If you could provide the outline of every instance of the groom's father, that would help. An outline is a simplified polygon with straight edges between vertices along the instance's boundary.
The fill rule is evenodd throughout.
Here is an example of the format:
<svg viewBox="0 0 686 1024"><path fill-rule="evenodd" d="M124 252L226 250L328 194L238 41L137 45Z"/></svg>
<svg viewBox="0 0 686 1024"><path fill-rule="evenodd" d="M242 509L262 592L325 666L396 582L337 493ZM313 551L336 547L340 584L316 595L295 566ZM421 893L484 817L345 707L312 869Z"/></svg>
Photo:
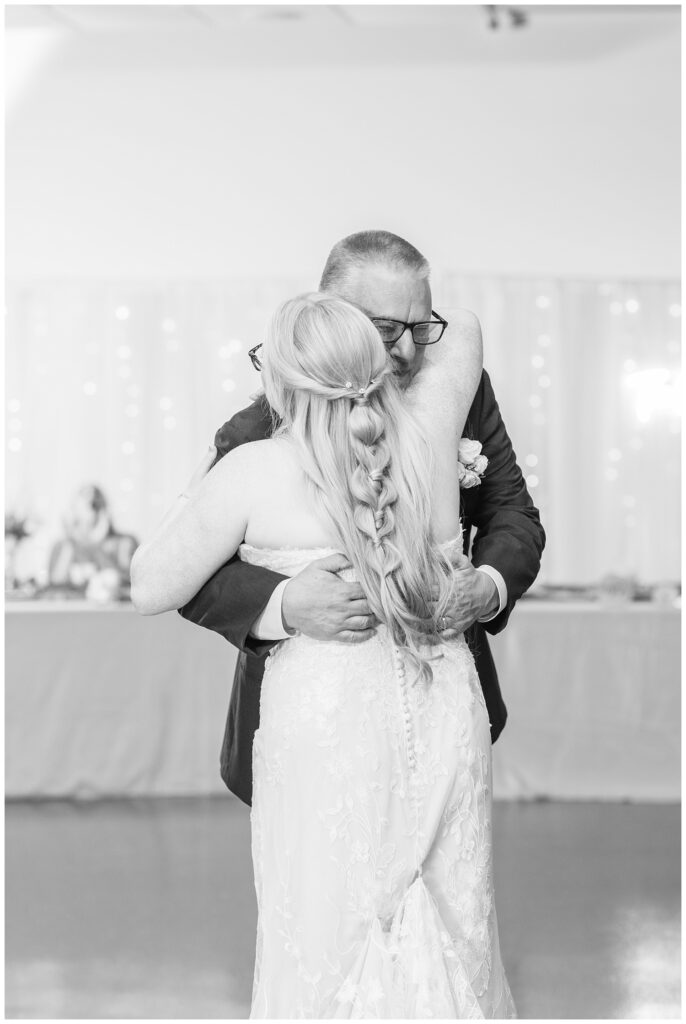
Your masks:
<svg viewBox="0 0 686 1024"><path fill-rule="evenodd" d="M186 618L221 634L240 650L221 755L221 775L229 789L249 805L252 797L252 742L259 723L259 699L265 659L273 644L297 631L318 639L359 642L372 636L373 620L359 584L341 582L336 573L347 560L336 556L317 561L292 579L234 558L214 575L180 613ZM538 512L528 492L498 408L488 374L484 372L465 426L465 435L479 442L489 462L479 486L460 490L466 553L474 529L471 559L459 563L458 601L449 624L459 632L467 630L488 710L494 742L504 726L507 715L485 631L495 634L504 628L514 605L537 576L545 538ZM323 272L319 290L337 294L362 309L376 325L389 350L401 386L406 386L422 366L426 336L418 325L433 319L428 263L416 248L401 238L386 231L367 231L348 236L333 247ZM271 412L264 399L257 400L226 423L216 434L217 459L239 444L265 438L272 430ZM259 369L259 346L249 354Z"/></svg>

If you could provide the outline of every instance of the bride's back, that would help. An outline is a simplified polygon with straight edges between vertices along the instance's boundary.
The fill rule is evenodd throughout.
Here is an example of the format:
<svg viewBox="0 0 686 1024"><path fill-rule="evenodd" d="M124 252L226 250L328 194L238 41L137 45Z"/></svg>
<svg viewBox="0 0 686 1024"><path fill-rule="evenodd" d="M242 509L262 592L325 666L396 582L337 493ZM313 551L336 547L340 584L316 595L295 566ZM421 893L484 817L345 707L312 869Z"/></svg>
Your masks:
<svg viewBox="0 0 686 1024"><path fill-rule="evenodd" d="M335 530L319 508L312 487L307 478L298 450L286 435L277 438L249 443L254 455L255 473L251 475L250 482L252 502L245 538L247 543L259 548L311 548L340 546Z"/></svg>

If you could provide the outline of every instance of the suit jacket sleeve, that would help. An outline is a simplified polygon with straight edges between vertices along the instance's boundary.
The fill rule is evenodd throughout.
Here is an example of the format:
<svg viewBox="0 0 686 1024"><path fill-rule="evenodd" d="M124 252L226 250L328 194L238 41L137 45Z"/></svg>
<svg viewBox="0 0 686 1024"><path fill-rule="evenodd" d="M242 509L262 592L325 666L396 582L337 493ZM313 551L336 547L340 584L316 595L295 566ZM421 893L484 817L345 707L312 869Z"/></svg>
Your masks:
<svg viewBox="0 0 686 1024"><path fill-rule="evenodd" d="M472 500L471 520L476 529L472 550L473 565L491 565L500 572L507 586L507 605L497 617L483 624L488 633L495 634L504 628L516 602L534 581L539 571L545 536L538 512L527 489L500 412L488 374L484 371L474 409L481 398L478 422L469 422L474 435L482 444L482 451L489 461L481 483L472 493L465 492L465 501Z"/></svg>
<svg viewBox="0 0 686 1024"><path fill-rule="evenodd" d="M210 578L201 589L179 612L186 619L220 634L242 652L264 656L275 643L254 638L250 634L250 628L266 606L276 586L286 577L267 569L244 562L236 555ZM247 442L264 438L268 429L264 414L257 403L236 415L217 432L215 439L217 450L216 462L234 447Z"/></svg>

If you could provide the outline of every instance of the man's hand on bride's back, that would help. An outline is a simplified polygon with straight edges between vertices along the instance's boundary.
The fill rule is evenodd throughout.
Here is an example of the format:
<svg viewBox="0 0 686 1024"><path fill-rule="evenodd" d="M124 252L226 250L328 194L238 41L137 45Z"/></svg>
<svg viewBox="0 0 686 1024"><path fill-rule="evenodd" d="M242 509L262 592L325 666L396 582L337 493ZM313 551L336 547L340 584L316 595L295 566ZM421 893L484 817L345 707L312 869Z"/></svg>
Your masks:
<svg viewBox="0 0 686 1024"><path fill-rule="evenodd" d="M454 572L455 584L450 612L446 616L443 634L447 638L461 634L476 621L484 616L494 614L498 607L499 597L495 582L486 574L475 569L468 557L460 552L451 557Z"/></svg>
<svg viewBox="0 0 686 1024"><path fill-rule="evenodd" d="M314 561L291 580L284 589L282 601L282 616L285 628L291 631L297 631L317 640L357 643L370 639L375 633L376 620L372 614L361 586L356 582L346 582L340 579L337 573L351 564L343 554L336 554Z"/></svg>

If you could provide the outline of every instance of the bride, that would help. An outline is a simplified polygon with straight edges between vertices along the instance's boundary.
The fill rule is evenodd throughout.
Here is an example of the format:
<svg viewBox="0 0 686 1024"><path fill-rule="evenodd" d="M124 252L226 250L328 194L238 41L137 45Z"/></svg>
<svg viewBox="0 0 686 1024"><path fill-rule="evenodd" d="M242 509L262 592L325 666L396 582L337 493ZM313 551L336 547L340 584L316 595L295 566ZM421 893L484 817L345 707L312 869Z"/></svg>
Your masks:
<svg viewBox="0 0 686 1024"><path fill-rule="evenodd" d="M341 575L360 581L378 623L374 637L359 645L318 641L299 634L273 648L265 671L253 758L252 848L258 908L257 944L251 1018L459 1018L516 1016L500 955L492 876L491 749L488 717L473 659L463 637L442 628L453 597L450 557L462 549L459 509L458 443L481 373L481 333L475 317L461 310L439 344L427 348L421 370L407 390L400 392L390 358L375 326L361 311L338 297L316 292L285 302L274 315L261 354L265 395L280 422L272 438L235 447L207 475L191 495L183 495L150 540L137 550L132 568L132 596L138 610L148 615L183 606L237 550L242 559L292 576L326 553L344 552L350 564Z"/></svg>

